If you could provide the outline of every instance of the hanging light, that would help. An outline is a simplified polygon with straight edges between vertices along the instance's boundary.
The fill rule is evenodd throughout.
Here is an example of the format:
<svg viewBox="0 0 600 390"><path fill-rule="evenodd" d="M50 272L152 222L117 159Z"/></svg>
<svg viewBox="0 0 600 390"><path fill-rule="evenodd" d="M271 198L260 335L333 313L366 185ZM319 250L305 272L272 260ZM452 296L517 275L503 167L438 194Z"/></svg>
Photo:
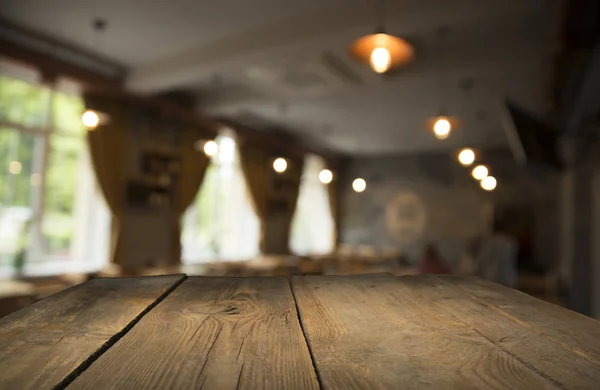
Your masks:
<svg viewBox="0 0 600 390"><path fill-rule="evenodd" d="M384 11L383 0L380 0L378 9L379 17L379 27L375 33L363 36L355 40L351 45L349 51L350 56L359 61L369 65L376 73L384 73L393 68L401 66L411 61L415 55L412 46L404 40L398 37L385 33L384 26Z"/></svg>
<svg viewBox="0 0 600 390"><path fill-rule="evenodd" d="M90 130L94 130L99 124L100 122L100 118L98 114L94 111L92 110L86 110L82 115L81 119L83 124Z"/></svg>
<svg viewBox="0 0 600 390"><path fill-rule="evenodd" d="M480 181L488 177L489 171L487 167L483 165L477 165L472 171L472 175L476 180L480 180Z"/></svg>
<svg viewBox="0 0 600 390"><path fill-rule="evenodd" d="M365 180L361 178L358 178L353 181L352 186L354 191L359 193L364 191L366 188L366 182Z"/></svg>
<svg viewBox="0 0 600 390"><path fill-rule="evenodd" d="M487 191L491 191L495 189L497 185L497 180L492 176L488 176L481 180L480 184L483 189Z"/></svg>
<svg viewBox="0 0 600 390"><path fill-rule="evenodd" d="M324 184L328 184L332 182L333 178L333 174L330 170L326 169L323 169L319 174L319 178L320 182Z"/></svg>
<svg viewBox="0 0 600 390"><path fill-rule="evenodd" d="M466 166L470 166L475 160L475 153L472 149L468 148L463 148L458 155L458 160L461 165Z"/></svg>
<svg viewBox="0 0 600 390"><path fill-rule="evenodd" d="M433 132L435 137L440 140L448 138L453 130L460 124L457 119L448 115L444 105L446 94L443 81L444 81L443 69L441 67L442 62L438 59L435 64L441 68L437 71L438 77L437 83L438 85L438 97L440 105L440 109L437 116L430 118L426 121L426 127ZM448 34L446 27L440 27L437 32L438 37L440 41ZM438 52L442 58L444 57L440 54L445 46L442 42L440 44L441 48Z"/></svg>
<svg viewBox="0 0 600 390"><path fill-rule="evenodd" d="M437 118L433 126L433 130L436 137L436 138L441 139L446 139L449 135L452 128L450 122L447 118L442 116Z"/></svg>
<svg viewBox="0 0 600 390"><path fill-rule="evenodd" d="M282 173L286 171L287 167L287 163L286 159L280 157L280 158L275 159L273 163L273 169L278 173Z"/></svg>
<svg viewBox="0 0 600 390"><path fill-rule="evenodd" d="M205 142L202 148L204 152L207 157L212 157L216 155L217 155L219 148L217 143L213 140L210 140Z"/></svg>

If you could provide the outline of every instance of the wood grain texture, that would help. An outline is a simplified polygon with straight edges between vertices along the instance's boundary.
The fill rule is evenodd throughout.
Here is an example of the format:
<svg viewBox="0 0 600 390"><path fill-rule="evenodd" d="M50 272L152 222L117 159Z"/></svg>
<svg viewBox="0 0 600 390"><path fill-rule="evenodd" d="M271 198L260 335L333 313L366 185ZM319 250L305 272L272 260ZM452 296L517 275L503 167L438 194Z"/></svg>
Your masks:
<svg viewBox="0 0 600 390"><path fill-rule="evenodd" d="M441 276L436 278L459 289L477 301L486 304L493 310L497 310L499 315L511 318L522 325L531 328L532 333L540 333L578 354L582 355L590 360L600 364L600 322L594 319L541 300L521 292L474 277Z"/></svg>
<svg viewBox="0 0 600 390"><path fill-rule="evenodd" d="M305 331L324 389L472 389L476 388L507 389L555 389L557 385L520 362L468 325L430 304L399 278L382 274L351 276L315 276L293 277L292 285Z"/></svg>
<svg viewBox="0 0 600 390"><path fill-rule="evenodd" d="M61 292L1 319L0 324L0 389L50 389L57 385L109 340L114 335L123 329L170 288L183 278L183 276L163 276L159 277L105 279L95 279Z"/></svg>
<svg viewBox="0 0 600 390"><path fill-rule="evenodd" d="M318 389L318 383L298 319L289 284L286 278L224 278L190 277L146 316L70 385L69 389L283 389Z"/></svg>
<svg viewBox="0 0 600 390"><path fill-rule="evenodd" d="M420 276L416 277L401 277L402 282L423 298L424 303L452 316L461 322L473 328L488 340L561 388L592 389L598 388L600 381L600 367L594 359L590 357L597 345L593 346L597 332L598 323L590 322L567 310L556 307L550 308L536 299L496 285L453 277L431 276ZM584 353L578 346L587 338L589 346ZM572 320L572 329L568 329L568 322Z"/></svg>

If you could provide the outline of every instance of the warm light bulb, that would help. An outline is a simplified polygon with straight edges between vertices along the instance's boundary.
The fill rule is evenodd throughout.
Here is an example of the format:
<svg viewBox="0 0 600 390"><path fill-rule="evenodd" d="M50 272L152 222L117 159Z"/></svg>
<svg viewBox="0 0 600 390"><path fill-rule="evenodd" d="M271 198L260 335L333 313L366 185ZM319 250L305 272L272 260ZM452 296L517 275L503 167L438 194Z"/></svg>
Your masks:
<svg viewBox="0 0 600 390"><path fill-rule="evenodd" d="M9 171L10 173L15 175L20 173L22 169L22 164L18 161L11 161L9 165Z"/></svg>
<svg viewBox="0 0 600 390"><path fill-rule="evenodd" d="M436 120L433 126L433 130L435 135L438 139L444 139L448 137L450 133L451 129L451 125L447 118L441 117Z"/></svg>
<svg viewBox="0 0 600 390"><path fill-rule="evenodd" d="M477 165L472 171L472 176L477 180L481 180L485 179L488 175L489 172L487 167L483 165Z"/></svg>
<svg viewBox="0 0 600 390"><path fill-rule="evenodd" d="M470 165L474 162L475 158L475 154L473 150L469 148L462 149L458 156L458 159L461 165L465 166L469 166Z"/></svg>
<svg viewBox="0 0 600 390"><path fill-rule="evenodd" d="M283 158L277 158L273 163L273 168L276 172L281 173L283 173L287 168L287 161Z"/></svg>
<svg viewBox="0 0 600 390"><path fill-rule="evenodd" d="M100 121L100 119L97 113L91 110L86 110L83 114L81 118L83 123L87 128L91 130L95 129L98 125Z"/></svg>
<svg viewBox="0 0 600 390"><path fill-rule="evenodd" d="M366 182L365 180L361 178L358 178L354 180L352 184L353 190L356 192L363 192L366 188Z"/></svg>
<svg viewBox="0 0 600 390"><path fill-rule="evenodd" d="M211 140L210 140L206 142L205 141L203 148L203 150L206 156L210 157L215 156L218 152L218 145L215 141Z"/></svg>
<svg viewBox="0 0 600 390"><path fill-rule="evenodd" d="M370 57L370 65L373 70L378 73L382 73L386 72L389 68L391 63L391 57L390 53L387 49L382 47L378 47L373 50Z"/></svg>
<svg viewBox="0 0 600 390"><path fill-rule="evenodd" d="M497 185L497 180L492 176L486 176L480 183L481 187L485 190L487 191L491 191L495 189Z"/></svg>
<svg viewBox="0 0 600 390"><path fill-rule="evenodd" d="M319 180L324 184L330 184L333 178L333 174L330 170L326 169L323 169L319 174Z"/></svg>

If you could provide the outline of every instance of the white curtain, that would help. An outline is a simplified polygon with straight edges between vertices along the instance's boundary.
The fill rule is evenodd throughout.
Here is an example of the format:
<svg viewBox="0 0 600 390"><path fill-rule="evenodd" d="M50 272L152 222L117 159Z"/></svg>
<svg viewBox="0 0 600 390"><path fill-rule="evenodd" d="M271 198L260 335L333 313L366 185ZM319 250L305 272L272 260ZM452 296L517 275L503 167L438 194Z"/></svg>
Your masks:
<svg viewBox="0 0 600 390"><path fill-rule="evenodd" d="M319 174L326 167L323 159L315 155L308 155L305 159L298 200L292 223L292 228L290 238L290 248L293 253L300 255L313 255L332 253L335 245L335 225L330 208L329 193L326 184L320 183Z"/></svg>
<svg viewBox="0 0 600 390"><path fill-rule="evenodd" d="M234 261L251 259L259 255L259 244L260 226L259 221L253 209L239 159L239 155L236 143L232 134L224 133L216 139L219 149L217 155L212 157L203 182L194 202L187 210L183 219L182 244L182 261L187 264L215 261Z"/></svg>

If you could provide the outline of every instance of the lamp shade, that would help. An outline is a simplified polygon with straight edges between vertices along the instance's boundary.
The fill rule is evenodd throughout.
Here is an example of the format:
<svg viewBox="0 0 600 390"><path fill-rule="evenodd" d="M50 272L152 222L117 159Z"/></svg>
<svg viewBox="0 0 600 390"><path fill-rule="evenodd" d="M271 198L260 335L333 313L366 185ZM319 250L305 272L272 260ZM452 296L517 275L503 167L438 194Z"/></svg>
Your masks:
<svg viewBox="0 0 600 390"><path fill-rule="evenodd" d="M408 63L413 59L414 55L413 47L406 41L398 37L383 33L377 33L360 37L351 44L349 52L350 56L357 60L366 64L371 64L371 57L374 51L381 48L386 50L389 54L389 65L386 70L392 69Z"/></svg>

